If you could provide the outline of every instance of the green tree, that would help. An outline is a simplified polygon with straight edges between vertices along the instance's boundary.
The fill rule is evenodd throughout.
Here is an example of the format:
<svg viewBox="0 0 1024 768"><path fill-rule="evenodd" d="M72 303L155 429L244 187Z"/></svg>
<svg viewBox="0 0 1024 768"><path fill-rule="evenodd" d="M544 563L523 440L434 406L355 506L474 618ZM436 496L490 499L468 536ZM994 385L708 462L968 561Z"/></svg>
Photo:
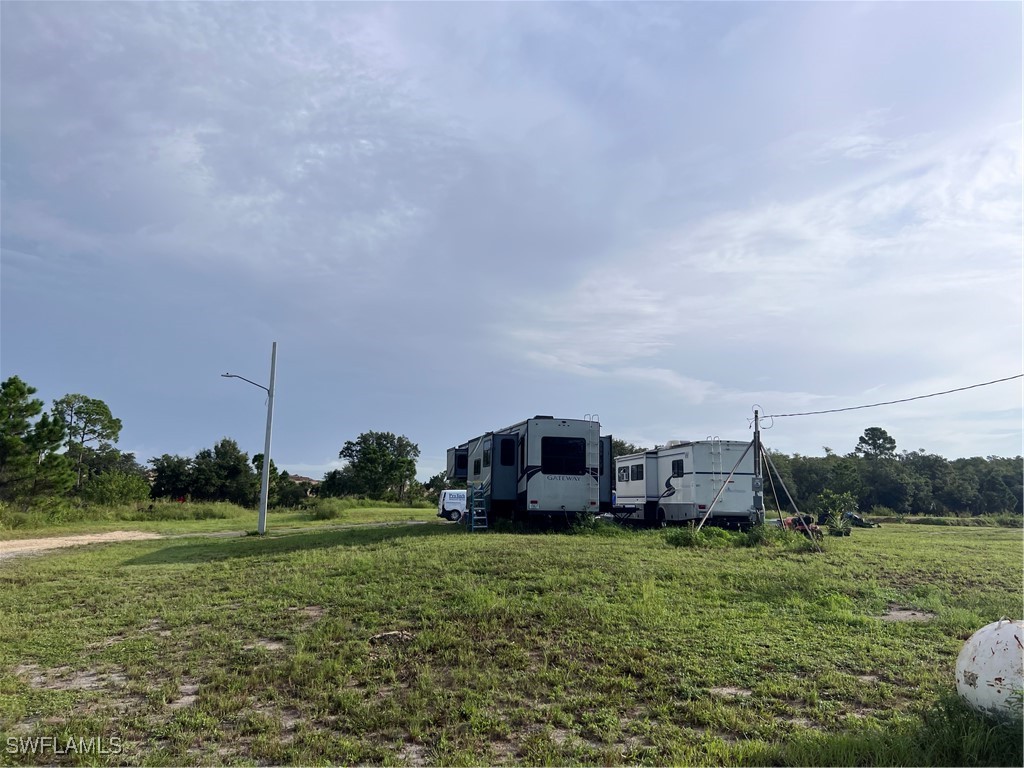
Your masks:
<svg viewBox="0 0 1024 768"><path fill-rule="evenodd" d="M770 454L772 464L770 466L765 460L763 470L764 494L765 504L772 509L787 509L788 503L783 484L800 504L799 486L793 475L793 463L794 459L784 454L766 449L765 453ZM775 466L775 472L772 471L771 466Z"/></svg>
<svg viewBox="0 0 1024 768"><path fill-rule="evenodd" d="M82 464L83 468L83 488L95 477L110 472L118 472L146 477L146 469L136 461L134 453L121 451L110 445L97 448L85 447Z"/></svg>
<svg viewBox="0 0 1024 768"><path fill-rule="evenodd" d="M32 396L37 390L13 375L0 385L0 499L7 501L19 500L28 504L43 497L59 496L65 494L74 482L68 460L58 453L65 437L62 424L43 412L43 401Z"/></svg>
<svg viewBox="0 0 1024 768"><path fill-rule="evenodd" d="M0 500L23 500L26 504L41 497L63 495L74 482L66 457L56 452L62 447L65 435L62 423L43 413L44 401L32 397L36 390L14 375L0 385Z"/></svg>
<svg viewBox="0 0 1024 768"><path fill-rule="evenodd" d="M612 459L621 456L629 455L646 451L647 449L617 438L613 438L611 442L612 452Z"/></svg>
<svg viewBox="0 0 1024 768"><path fill-rule="evenodd" d="M419 447L404 436L397 436L393 433L372 431L363 433L354 441L346 441L338 456L348 461L354 482L359 487L372 499L406 499L409 486L415 478L416 460L420 454Z"/></svg>
<svg viewBox="0 0 1024 768"><path fill-rule="evenodd" d="M257 502L259 491L259 479L250 465L248 455L242 451L234 440L224 438L211 449L204 449L198 453L191 463L191 494L194 499L212 501L227 501L243 506L253 506Z"/></svg>
<svg viewBox="0 0 1024 768"><path fill-rule="evenodd" d="M82 489L86 443L95 443L102 449L106 449L112 443L117 443L122 426L121 421L113 417L109 408L105 402L79 394L69 394L54 402L52 410L53 415L63 423L67 439L68 451L74 461L77 475L76 488Z"/></svg>
<svg viewBox="0 0 1024 768"><path fill-rule="evenodd" d="M300 484L292 480L290 474L285 470L278 470L271 457L269 472L268 507L293 507L297 506L306 499L308 486L304 484ZM262 479L263 453L253 455L252 461L257 478Z"/></svg>
<svg viewBox="0 0 1024 768"><path fill-rule="evenodd" d="M448 480L446 471L441 471L430 477L423 485L424 494L436 502L438 499L442 490L449 489L466 489L466 480Z"/></svg>
<svg viewBox="0 0 1024 768"><path fill-rule="evenodd" d="M882 427L871 427L866 429L859 439L854 451L856 455L871 459L894 459L896 455L896 441Z"/></svg>
<svg viewBox="0 0 1024 768"><path fill-rule="evenodd" d="M331 470L327 472L317 489L317 497L340 497L365 493L363 488L357 485L351 465L347 465L339 469Z"/></svg>
<svg viewBox="0 0 1024 768"><path fill-rule="evenodd" d="M151 494L154 498L181 498L191 494L191 462L189 458L177 455L164 454L149 460L153 473L153 479Z"/></svg>
<svg viewBox="0 0 1024 768"><path fill-rule="evenodd" d="M991 514L1010 513L1016 510L1018 501L1007 484L997 471L990 469L980 481L981 511Z"/></svg>

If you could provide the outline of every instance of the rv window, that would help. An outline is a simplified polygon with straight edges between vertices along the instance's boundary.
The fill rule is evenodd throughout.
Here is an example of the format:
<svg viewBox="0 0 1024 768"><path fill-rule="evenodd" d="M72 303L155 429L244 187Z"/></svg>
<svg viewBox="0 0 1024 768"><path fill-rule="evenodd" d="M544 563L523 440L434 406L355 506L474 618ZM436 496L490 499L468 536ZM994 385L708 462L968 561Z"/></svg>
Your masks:
<svg viewBox="0 0 1024 768"><path fill-rule="evenodd" d="M486 467L490 467L491 463L491 450L492 449L488 448L483 450L483 465L486 469Z"/></svg>
<svg viewBox="0 0 1024 768"><path fill-rule="evenodd" d="M604 477L605 471L605 445L604 441L599 441L599 475Z"/></svg>
<svg viewBox="0 0 1024 768"><path fill-rule="evenodd" d="M501 466L514 466L515 460L515 438L502 438L500 442L500 456L499 458Z"/></svg>
<svg viewBox="0 0 1024 768"><path fill-rule="evenodd" d="M526 438L522 436L519 439L520 461L520 472L526 472L526 460L525 456L526 448Z"/></svg>
<svg viewBox="0 0 1024 768"><path fill-rule="evenodd" d="M473 475L478 477L481 473L481 460L478 458L474 459L473 466Z"/></svg>
<svg viewBox="0 0 1024 768"><path fill-rule="evenodd" d="M465 470L468 465L468 455L465 453L457 453L455 457L455 464L457 469Z"/></svg>
<svg viewBox="0 0 1024 768"><path fill-rule="evenodd" d="M684 474L684 459L679 459L677 460L673 460L671 465L673 477L682 477Z"/></svg>
<svg viewBox="0 0 1024 768"><path fill-rule="evenodd" d="M636 464L630 466L630 479L634 481L644 479L644 464Z"/></svg>
<svg viewBox="0 0 1024 768"><path fill-rule="evenodd" d="M586 440L582 438L546 436L541 439L541 471L545 474L582 475L587 474L586 461Z"/></svg>
<svg viewBox="0 0 1024 768"><path fill-rule="evenodd" d="M617 482L628 482L630 479L630 470L629 466L618 466Z"/></svg>

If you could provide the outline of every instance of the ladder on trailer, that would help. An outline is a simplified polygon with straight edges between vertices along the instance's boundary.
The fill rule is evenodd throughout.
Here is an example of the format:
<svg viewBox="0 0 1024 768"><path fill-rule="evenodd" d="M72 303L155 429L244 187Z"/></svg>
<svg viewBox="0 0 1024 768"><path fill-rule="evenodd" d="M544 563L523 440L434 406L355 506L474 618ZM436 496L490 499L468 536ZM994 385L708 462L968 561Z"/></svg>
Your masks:
<svg viewBox="0 0 1024 768"><path fill-rule="evenodd" d="M712 491L716 494L723 484L723 461L721 439L717 436L712 437L709 434L708 439L711 443L710 452L712 479Z"/></svg>
<svg viewBox="0 0 1024 768"><path fill-rule="evenodd" d="M588 483L588 505L585 511L590 514L597 515L600 511L600 424L598 414L586 414L584 419L590 423L586 452L587 473L593 481Z"/></svg>
<svg viewBox="0 0 1024 768"><path fill-rule="evenodd" d="M483 530L487 530L488 526L488 518L486 506L486 497L482 485L477 486L471 486L468 514L467 516L468 528L470 532Z"/></svg>

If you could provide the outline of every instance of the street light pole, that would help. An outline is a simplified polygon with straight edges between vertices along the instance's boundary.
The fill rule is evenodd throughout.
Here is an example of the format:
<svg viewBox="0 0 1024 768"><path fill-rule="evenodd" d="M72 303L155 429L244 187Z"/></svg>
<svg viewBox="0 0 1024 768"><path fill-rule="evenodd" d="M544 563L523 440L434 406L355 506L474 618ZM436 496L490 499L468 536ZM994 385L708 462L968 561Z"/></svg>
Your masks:
<svg viewBox="0 0 1024 768"><path fill-rule="evenodd" d="M277 341L272 343L272 350L269 388L238 375L228 373L222 374L222 377L238 378L265 390L268 394L268 401L265 446L263 457L260 496L258 518L258 534L263 535L266 531L266 520L269 492L269 476L273 413L276 372L276 361Z"/></svg>

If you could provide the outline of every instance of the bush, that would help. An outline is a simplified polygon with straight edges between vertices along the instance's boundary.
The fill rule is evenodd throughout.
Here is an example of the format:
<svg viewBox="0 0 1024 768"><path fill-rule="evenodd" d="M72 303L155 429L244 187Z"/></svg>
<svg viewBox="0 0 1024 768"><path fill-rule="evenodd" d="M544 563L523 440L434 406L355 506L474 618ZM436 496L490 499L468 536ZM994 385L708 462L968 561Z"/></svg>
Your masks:
<svg viewBox="0 0 1024 768"><path fill-rule="evenodd" d="M852 529L851 521L844 514L829 514L825 522L830 535L835 536L849 536Z"/></svg>
<svg viewBox="0 0 1024 768"><path fill-rule="evenodd" d="M677 547L712 548L735 546L739 540L738 536L724 529L712 526L706 526L698 530L692 523L684 527L671 530L665 536L665 540L669 545Z"/></svg>
<svg viewBox="0 0 1024 768"><path fill-rule="evenodd" d="M111 506L146 501L150 496L150 486L146 478L141 475L115 471L101 473L89 480L82 490L82 499L94 504Z"/></svg>
<svg viewBox="0 0 1024 768"><path fill-rule="evenodd" d="M8 529L27 528L37 527L43 523L42 518L36 514L30 512L18 510L7 504L0 502L0 530Z"/></svg>
<svg viewBox="0 0 1024 768"><path fill-rule="evenodd" d="M316 520L334 520L343 518L345 510L353 508L354 504L346 503L348 499L338 498L315 498L308 501L302 505L302 509L308 513L311 519Z"/></svg>
<svg viewBox="0 0 1024 768"><path fill-rule="evenodd" d="M823 548L823 543L819 541L815 542L803 534L772 525L756 525L744 534L740 534L740 544L749 547L775 547L793 552L816 552L819 548Z"/></svg>

